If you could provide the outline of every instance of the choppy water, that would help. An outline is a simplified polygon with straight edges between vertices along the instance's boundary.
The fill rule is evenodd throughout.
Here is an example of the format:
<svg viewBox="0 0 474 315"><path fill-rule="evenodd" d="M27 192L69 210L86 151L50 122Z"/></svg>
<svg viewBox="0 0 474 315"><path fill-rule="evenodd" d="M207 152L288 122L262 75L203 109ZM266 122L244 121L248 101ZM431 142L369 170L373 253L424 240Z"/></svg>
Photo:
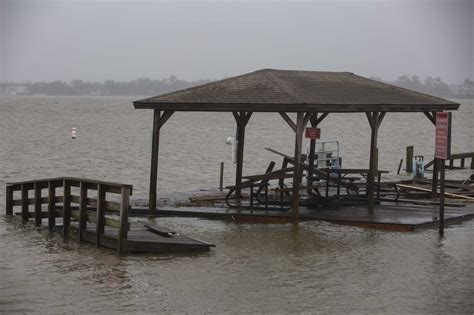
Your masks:
<svg viewBox="0 0 474 315"><path fill-rule="evenodd" d="M215 243L217 248L208 253L194 255L140 256L116 256L114 252L75 242L33 227L11 224L2 217L0 223L0 312L107 313L120 312L288 312L357 313L474 313L474 221L447 228L445 239L439 239L435 230L406 233L383 232L333 225L322 222L308 222L293 226L289 224L238 224L189 218L163 218L160 222L188 235ZM78 176L134 184L135 198L147 197L152 111L134 110L128 98L9 97L0 99L0 187L9 181L59 176ZM218 186L219 162L226 161L225 182L229 184L233 178L230 147L225 144L225 138L233 134L235 124L231 114L176 113L162 130L159 167L159 190L168 193ZM415 145L416 154L432 156L434 126L421 114L388 114L382 125L379 138L381 168L395 171L407 145ZM261 172L275 156L262 149L267 146L289 153L293 151L294 134L277 114L257 114L250 120L247 131L244 173ZM340 140L345 167L365 167L368 163L369 127L364 115L330 115L321 125L323 140ZM474 151L474 104L470 100L454 117L453 152ZM465 178L471 171L450 172L450 177ZM72 141L68 131L74 125L78 131L78 138ZM4 212L4 188L0 192L0 213Z"/></svg>

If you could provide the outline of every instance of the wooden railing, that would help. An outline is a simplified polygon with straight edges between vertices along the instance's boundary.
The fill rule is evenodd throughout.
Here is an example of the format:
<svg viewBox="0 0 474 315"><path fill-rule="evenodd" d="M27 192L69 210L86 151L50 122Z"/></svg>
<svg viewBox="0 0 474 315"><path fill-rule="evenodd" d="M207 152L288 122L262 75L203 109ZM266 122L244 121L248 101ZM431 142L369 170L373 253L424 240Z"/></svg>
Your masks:
<svg viewBox="0 0 474 315"><path fill-rule="evenodd" d="M41 226L43 218L48 218L48 228L53 229L56 225L56 218L63 217L63 234L68 235L71 228L71 219L78 220L78 234L79 240L84 240L84 234L87 230L87 223L95 224L96 246L101 245L101 237L105 231L105 226L118 229L118 241L117 248L119 252L125 251L127 246L127 236L129 228L128 215L130 195L132 195L132 186L128 185L77 178L57 178L11 183L6 184L6 215L13 215L13 208L21 205L21 218L25 222L34 217L36 226ZM106 200L109 194L120 195L119 201ZM106 216L106 212L119 214L118 220ZM89 190L95 192L96 198L90 198ZM29 212L30 205L34 206L34 212ZM42 205L47 205L47 212L43 211ZM15 192L20 192L19 197L15 199ZM72 189L78 190L78 194L73 194ZM47 196L43 196L43 190L47 190ZM33 196L29 197L32 190Z"/></svg>

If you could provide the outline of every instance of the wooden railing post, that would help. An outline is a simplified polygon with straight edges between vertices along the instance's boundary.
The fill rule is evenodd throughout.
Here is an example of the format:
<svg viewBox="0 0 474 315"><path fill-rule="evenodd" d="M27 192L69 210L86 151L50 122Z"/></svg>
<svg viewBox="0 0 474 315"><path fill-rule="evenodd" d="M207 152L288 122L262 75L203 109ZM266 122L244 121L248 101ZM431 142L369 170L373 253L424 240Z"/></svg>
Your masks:
<svg viewBox="0 0 474 315"><path fill-rule="evenodd" d="M27 222L29 218L29 214L28 212L29 208L28 201L28 190L26 184L22 184L21 187L21 214L22 220L23 222Z"/></svg>
<svg viewBox="0 0 474 315"><path fill-rule="evenodd" d="M105 200L106 194L104 185L98 183L97 188L97 209L96 216L97 214L96 227L96 245L98 246L100 245L100 241L101 235L103 235L105 231L105 205L106 207Z"/></svg>
<svg viewBox="0 0 474 315"><path fill-rule="evenodd" d="M80 188L79 207L79 240L83 242L83 234L87 227L87 184L81 180L80 184Z"/></svg>
<svg viewBox="0 0 474 315"><path fill-rule="evenodd" d="M7 185L6 188L6 215L10 216L13 215L13 188L11 185Z"/></svg>
<svg viewBox="0 0 474 315"><path fill-rule="evenodd" d="M128 215L130 195L130 188L126 186L122 186L121 191L121 195L120 218L120 225L118 233L118 252L120 253L126 250L127 246L128 226Z"/></svg>
<svg viewBox="0 0 474 315"><path fill-rule="evenodd" d="M38 182L34 182L34 203L35 221L35 225L37 226L41 226L42 222L42 205L41 194L41 190L40 186Z"/></svg>
<svg viewBox="0 0 474 315"><path fill-rule="evenodd" d="M55 209L55 196L56 198L55 190L55 186L54 186L52 181L49 181L48 184L48 228L52 230L55 226L55 216L56 218Z"/></svg>
<svg viewBox="0 0 474 315"><path fill-rule="evenodd" d="M63 234L65 237L68 233L70 225L71 213L71 186L67 179L64 179L63 182Z"/></svg>

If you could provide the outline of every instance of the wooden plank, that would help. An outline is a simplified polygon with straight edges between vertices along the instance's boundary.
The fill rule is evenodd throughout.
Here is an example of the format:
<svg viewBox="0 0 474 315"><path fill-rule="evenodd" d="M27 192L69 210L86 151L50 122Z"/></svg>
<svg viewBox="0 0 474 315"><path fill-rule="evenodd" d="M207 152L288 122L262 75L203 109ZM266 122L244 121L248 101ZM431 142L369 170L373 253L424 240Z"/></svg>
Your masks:
<svg viewBox="0 0 474 315"><path fill-rule="evenodd" d="M432 192L431 189L428 189L416 186L410 185L400 184L396 184L398 187L407 188L415 190L423 191L428 192ZM474 198L462 195L450 193L445 192L444 195L447 196L455 198L471 200L474 200Z"/></svg>
<svg viewBox="0 0 474 315"><path fill-rule="evenodd" d="M179 234L176 232L167 228L155 225L145 224L144 226L150 231L159 235L166 237L172 237Z"/></svg>
<svg viewBox="0 0 474 315"><path fill-rule="evenodd" d="M8 184L6 186L6 215L9 216L13 215L13 189L12 185Z"/></svg>
<svg viewBox="0 0 474 315"><path fill-rule="evenodd" d="M87 228L87 187L86 183L82 182L80 184L80 189L79 210L79 240L82 241L84 236L83 234L84 232Z"/></svg>
<svg viewBox="0 0 474 315"><path fill-rule="evenodd" d="M407 146L406 149L406 172L409 173L413 173L413 163L414 151L414 147L412 146Z"/></svg>
<svg viewBox="0 0 474 315"><path fill-rule="evenodd" d="M237 127L237 156L235 186L240 187L242 181L243 163L244 154L245 138L245 131L247 123L251 116L252 112L233 112L234 117L236 121ZM241 190L239 187L235 191L235 198L242 198Z"/></svg>
<svg viewBox="0 0 474 315"><path fill-rule="evenodd" d="M297 115L297 119L295 139L295 153L294 158L295 160L294 165L295 169L293 179L292 204L292 209L291 216L293 222L298 222L299 200L299 188L301 180L301 156L302 142L303 132L305 127L304 122L304 113L298 111Z"/></svg>
<svg viewBox="0 0 474 315"><path fill-rule="evenodd" d="M48 182L48 200L49 198L48 205L48 228L52 230L55 226L56 219L55 210L55 198L56 196L55 191L55 187L54 182Z"/></svg>
<svg viewBox="0 0 474 315"><path fill-rule="evenodd" d="M105 190L100 183L98 186L97 194L98 193L97 207L96 216L96 245L99 246L100 244L100 236L104 233L105 223L105 202L106 194Z"/></svg>
<svg viewBox="0 0 474 315"><path fill-rule="evenodd" d="M120 229L121 224L119 220L111 218L105 217L104 220L104 228L105 230L105 226L116 229ZM94 211L86 211L85 217L87 222L95 224L97 224L97 213ZM71 217L77 219L79 219L79 210L71 210ZM129 231L130 228L130 223L127 223L126 226Z"/></svg>
<svg viewBox="0 0 474 315"><path fill-rule="evenodd" d="M156 193L157 187L157 183L158 161L159 149L160 127L160 118L161 112L158 110L154 110L153 128L152 139L151 163L150 178L149 201L149 212L156 209L157 191Z"/></svg>
<svg viewBox="0 0 474 315"><path fill-rule="evenodd" d="M27 222L28 220L28 207L29 209L28 200L28 189L26 185L22 185L21 192L21 199L22 203L21 206L22 220L23 222Z"/></svg>
<svg viewBox="0 0 474 315"><path fill-rule="evenodd" d="M42 222L41 211L42 213L42 205L41 188L39 184L38 186L36 182L34 185L34 201L35 221L35 225L37 226L41 226Z"/></svg>
<svg viewBox="0 0 474 315"><path fill-rule="evenodd" d="M67 236L69 231L70 224L71 218L71 187L67 180L64 180L63 185L63 236Z"/></svg>
<svg viewBox="0 0 474 315"><path fill-rule="evenodd" d="M124 252L127 247L128 219L129 201L130 192L128 187L122 187L121 203L120 218L120 225L118 235L118 253Z"/></svg>

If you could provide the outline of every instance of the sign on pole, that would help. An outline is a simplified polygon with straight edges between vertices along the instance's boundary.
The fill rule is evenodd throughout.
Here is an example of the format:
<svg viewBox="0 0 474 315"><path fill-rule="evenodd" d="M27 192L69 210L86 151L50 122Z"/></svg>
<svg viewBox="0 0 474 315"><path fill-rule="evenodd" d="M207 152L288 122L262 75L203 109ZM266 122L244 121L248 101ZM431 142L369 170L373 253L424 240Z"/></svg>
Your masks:
<svg viewBox="0 0 474 315"><path fill-rule="evenodd" d="M321 131L321 129L320 128L308 127L305 130L305 138L312 139L320 139Z"/></svg>
<svg viewBox="0 0 474 315"><path fill-rule="evenodd" d="M449 158L450 154L451 134L451 113L441 112L436 112L436 126L435 149L435 156L440 166L440 181L439 204L439 235L444 237L444 205L445 183L445 160ZM434 178L438 174L433 174Z"/></svg>
<svg viewBox="0 0 474 315"><path fill-rule="evenodd" d="M450 145L451 113L441 112L436 112L436 127L435 150L435 158L443 159L444 160L448 159L450 152Z"/></svg>

